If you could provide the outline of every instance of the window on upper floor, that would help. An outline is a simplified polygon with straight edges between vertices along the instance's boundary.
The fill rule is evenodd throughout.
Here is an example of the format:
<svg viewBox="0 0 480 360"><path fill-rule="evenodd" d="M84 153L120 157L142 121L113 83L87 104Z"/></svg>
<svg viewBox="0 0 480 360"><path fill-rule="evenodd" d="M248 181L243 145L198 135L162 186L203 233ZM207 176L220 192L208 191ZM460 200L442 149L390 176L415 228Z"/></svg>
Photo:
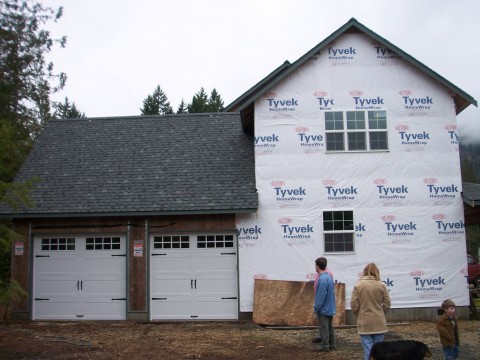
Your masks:
<svg viewBox="0 0 480 360"><path fill-rule="evenodd" d="M324 250L326 253L331 252L354 252L354 228L353 211L323 211L323 224L324 246Z"/></svg>
<svg viewBox="0 0 480 360"><path fill-rule="evenodd" d="M388 150L388 141L387 120L386 111L382 110L375 110L371 111L337 111L325 112L326 151L336 152L375 151L383 151Z"/></svg>

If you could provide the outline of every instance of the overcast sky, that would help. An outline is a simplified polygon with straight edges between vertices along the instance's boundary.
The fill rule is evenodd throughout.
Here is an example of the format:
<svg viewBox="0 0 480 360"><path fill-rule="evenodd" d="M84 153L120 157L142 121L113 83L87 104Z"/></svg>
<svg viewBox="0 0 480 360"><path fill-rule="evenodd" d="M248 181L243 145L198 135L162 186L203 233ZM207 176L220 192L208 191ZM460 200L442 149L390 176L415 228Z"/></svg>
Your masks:
<svg viewBox="0 0 480 360"><path fill-rule="evenodd" d="M53 99L60 102L66 97L89 117L138 115L144 98L159 84L166 94L175 112L182 98L187 102L203 86L208 93L215 87L227 105L288 59L292 63L347 22L352 17L441 75L476 99L480 99L479 43L480 27L480 1L472 0L266 0L42 0L43 4L54 7L64 6L64 16L55 24L47 25L54 37L68 36L66 48L53 51L49 56L58 72L64 72L68 75L67 86ZM480 141L480 110L471 105L458 116L459 136L473 135Z"/></svg>

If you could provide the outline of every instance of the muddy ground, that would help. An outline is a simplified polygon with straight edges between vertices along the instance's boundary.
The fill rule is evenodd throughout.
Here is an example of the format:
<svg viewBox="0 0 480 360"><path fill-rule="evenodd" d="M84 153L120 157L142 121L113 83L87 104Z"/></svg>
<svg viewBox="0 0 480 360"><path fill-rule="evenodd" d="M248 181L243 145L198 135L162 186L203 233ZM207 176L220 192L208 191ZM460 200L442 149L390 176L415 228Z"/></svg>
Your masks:
<svg viewBox="0 0 480 360"><path fill-rule="evenodd" d="M289 359L362 359L362 350L355 327L337 328L337 349L327 354L314 352L316 346L311 342L317 331L313 329L281 329L260 326L249 322L181 322L175 323L118 321L46 322L13 322L0 324L0 360L19 359L157 359L209 359L214 360ZM441 348L434 323L421 321L390 325L386 340L413 339L425 342L430 348L433 354L433 359L443 359ZM461 355L459 359L480 359L480 338L477 333L480 327L480 321L459 321L461 338Z"/></svg>

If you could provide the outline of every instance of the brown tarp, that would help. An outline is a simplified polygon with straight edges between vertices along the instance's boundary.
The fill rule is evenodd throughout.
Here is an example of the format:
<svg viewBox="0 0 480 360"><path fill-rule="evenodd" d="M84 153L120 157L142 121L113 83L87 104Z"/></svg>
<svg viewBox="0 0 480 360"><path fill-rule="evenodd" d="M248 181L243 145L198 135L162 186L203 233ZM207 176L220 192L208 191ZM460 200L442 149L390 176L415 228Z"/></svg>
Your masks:
<svg viewBox="0 0 480 360"><path fill-rule="evenodd" d="M289 326L316 326L316 319L313 311L314 293L313 282L270 280L256 279L254 286L254 294L253 323L264 325ZM345 283L335 283L336 314L333 319L334 326L345 325Z"/></svg>

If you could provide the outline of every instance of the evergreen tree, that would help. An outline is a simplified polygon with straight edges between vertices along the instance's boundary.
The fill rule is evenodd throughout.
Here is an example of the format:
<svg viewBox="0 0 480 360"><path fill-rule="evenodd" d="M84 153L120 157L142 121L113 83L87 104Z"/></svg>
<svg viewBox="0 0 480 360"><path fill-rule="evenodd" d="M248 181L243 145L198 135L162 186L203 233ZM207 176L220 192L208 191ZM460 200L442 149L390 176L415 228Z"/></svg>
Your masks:
<svg viewBox="0 0 480 360"><path fill-rule="evenodd" d="M29 204L28 193L34 185L34 179L22 184L12 183L15 175L26 156L34 140L41 130L46 120L50 119L50 94L59 90L64 86L66 78L65 73L53 74L53 64L47 62L45 56L55 44L65 46L66 38L52 39L49 32L42 28L50 20L56 21L62 16L62 8L55 10L30 0L0 0L0 201L16 209L23 204ZM16 282L10 279L9 275L11 243L20 239L12 230L9 220L0 220L0 302L4 304L25 294Z"/></svg>
<svg viewBox="0 0 480 360"><path fill-rule="evenodd" d="M65 97L64 103L57 103L53 105L56 109L56 110L54 114L54 118L60 119L73 118L84 118L86 117L84 113L78 110L74 102L70 103L68 99L68 97Z"/></svg>
<svg viewBox="0 0 480 360"><path fill-rule="evenodd" d="M55 40L50 37L50 33L41 27L50 20L58 21L62 14L62 7L57 11L30 0L0 0L0 120L13 122L26 139L30 140L35 138L41 130L48 116L49 104L49 95L63 88L66 78L65 73L53 74L53 63L47 63L45 56L56 42L63 47L66 42L65 38Z"/></svg>
<svg viewBox="0 0 480 360"><path fill-rule="evenodd" d="M191 113L219 112L223 110L223 106L224 104L222 99L220 95L215 88L211 92L210 96L209 98L203 87L193 96L192 101L188 106L188 112Z"/></svg>
<svg viewBox="0 0 480 360"><path fill-rule="evenodd" d="M461 165L462 177L463 181L469 182L473 182L480 181L480 143L470 143L464 144L460 143L459 149L460 151Z"/></svg>
<svg viewBox="0 0 480 360"><path fill-rule="evenodd" d="M143 108L140 109L142 115L158 115L173 114L173 110L167 97L159 85L158 84L153 93L153 94L147 96L143 101Z"/></svg>
<svg viewBox="0 0 480 360"><path fill-rule="evenodd" d="M182 98L177 111L177 114L181 114L189 112L188 111L188 107L186 103L185 103L183 98Z"/></svg>
<svg viewBox="0 0 480 360"><path fill-rule="evenodd" d="M222 112L224 103L220 95L215 88L211 91L211 92L207 107L208 108L208 112Z"/></svg>
<svg viewBox="0 0 480 360"><path fill-rule="evenodd" d="M462 180L463 182L476 183L476 176L473 168L468 158L464 158L461 162L461 172Z"/></svg>
<svg viewBox="0 0 480 360"><path fill-rule="evenodd" d="M193 97L191 102L188 106L188 112L191 113L200 113L209 112L208 107L208 96L203 87L201 87L201 88Z"/></svg>

